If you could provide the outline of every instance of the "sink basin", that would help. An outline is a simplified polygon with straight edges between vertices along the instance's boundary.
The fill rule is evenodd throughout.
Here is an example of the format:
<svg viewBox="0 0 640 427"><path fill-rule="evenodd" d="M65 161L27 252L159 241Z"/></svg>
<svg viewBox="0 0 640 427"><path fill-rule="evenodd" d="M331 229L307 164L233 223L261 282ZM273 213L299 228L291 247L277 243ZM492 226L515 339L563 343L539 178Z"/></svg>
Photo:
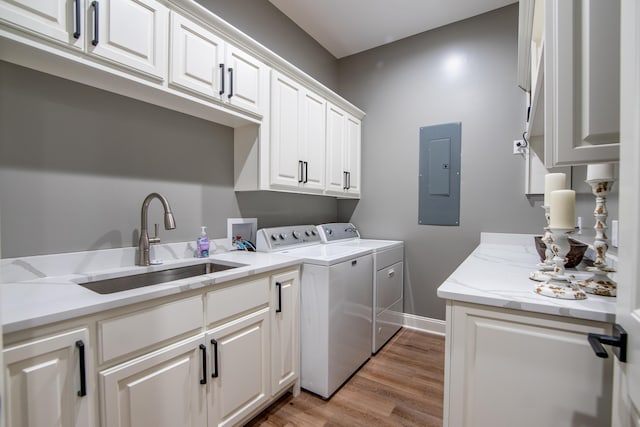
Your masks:
<svg viewBox="0 0 640 427"><path fill-rule="evenodd" d="M79 285L100 294L109 294L139 288L202 275L222 271L239 267L243 265L234 266L208 262L194 265L172 268L164 270L126 276L83 283L79 283Z"/></svg>

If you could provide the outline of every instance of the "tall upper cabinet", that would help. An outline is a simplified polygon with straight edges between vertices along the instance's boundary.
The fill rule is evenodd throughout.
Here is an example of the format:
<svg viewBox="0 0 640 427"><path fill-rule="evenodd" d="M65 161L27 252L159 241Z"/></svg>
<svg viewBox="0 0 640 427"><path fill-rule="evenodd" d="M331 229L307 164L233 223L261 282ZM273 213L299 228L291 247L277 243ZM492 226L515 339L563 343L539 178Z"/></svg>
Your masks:
<svg viewBox="0 0 640 427"><path fill-rule="evenodd" d="M532 148L544 162L546 168L604 162L619 161L619 42L620 0L613 0L604 2L596 0L520 0L518 85L531 94L527 128Z"/></svg>

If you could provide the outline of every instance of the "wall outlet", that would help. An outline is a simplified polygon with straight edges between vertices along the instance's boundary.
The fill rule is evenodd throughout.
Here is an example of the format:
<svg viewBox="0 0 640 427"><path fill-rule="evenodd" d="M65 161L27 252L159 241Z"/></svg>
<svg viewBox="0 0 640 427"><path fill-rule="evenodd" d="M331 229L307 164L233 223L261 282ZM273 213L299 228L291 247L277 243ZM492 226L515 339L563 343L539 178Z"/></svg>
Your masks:
<svg viewBox="0 0 640 427"><path fill-rule="evenodd" d="M513 153L514 155L525 154L526 152L526 143L521 139L519 140L514 140L513 143Z"/></svg>

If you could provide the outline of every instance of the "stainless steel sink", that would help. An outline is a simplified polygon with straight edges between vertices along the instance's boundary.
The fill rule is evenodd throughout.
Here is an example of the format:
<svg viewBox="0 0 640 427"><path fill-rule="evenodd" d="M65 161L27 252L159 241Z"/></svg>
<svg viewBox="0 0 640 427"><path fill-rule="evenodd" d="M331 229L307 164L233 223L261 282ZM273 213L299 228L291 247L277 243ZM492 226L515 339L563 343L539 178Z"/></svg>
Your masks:
<svg viewBox="0 0 640 427"><path fill-rule="evenodd" d="M243 265L227 265L210 262L187 266L172 268L164 270L126 276L83 283L79 283L79 285L100 294L109 294L139 288L202 275L231 269L240 267Z"/></svg>

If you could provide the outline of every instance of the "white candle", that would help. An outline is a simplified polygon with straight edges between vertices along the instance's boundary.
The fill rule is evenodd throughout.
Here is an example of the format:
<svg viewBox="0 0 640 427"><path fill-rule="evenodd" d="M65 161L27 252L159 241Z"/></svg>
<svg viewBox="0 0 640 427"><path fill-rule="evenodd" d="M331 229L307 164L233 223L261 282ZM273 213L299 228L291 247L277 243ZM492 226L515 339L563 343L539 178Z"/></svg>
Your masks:
<svg viewBox="0 0 640 427"><path fill-rule="evenodd" d="M545 175L544 200L544 206L550 206L550 192L557 190L566 189L566 173L551 173Z"/></svg>
<svg viewBox="0 0 640 427"><path fill-rule="evenodd" d="M611 162L607 164L591 164L587 165L587 174L586 181L595 180L612 181L614 177L614 166Z"/></svg>
<svg viewBox="0 0 640 427"><path fill-rule="evenodd" d="M550 197L550 228L558 228L573 229L575 226L575 191L571 190L556 190L551 192Z"/></svg>

